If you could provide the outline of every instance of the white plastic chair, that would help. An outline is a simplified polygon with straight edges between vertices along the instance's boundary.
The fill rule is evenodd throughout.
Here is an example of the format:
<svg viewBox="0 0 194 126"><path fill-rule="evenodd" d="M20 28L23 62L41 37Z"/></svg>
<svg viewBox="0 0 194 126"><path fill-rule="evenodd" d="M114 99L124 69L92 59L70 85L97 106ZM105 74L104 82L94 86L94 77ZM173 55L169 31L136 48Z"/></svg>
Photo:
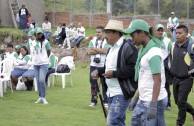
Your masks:
<svg viewBox="0 0 194 126"><path fill-rule="evenodd" d="M10 75L11 77L11 72L13 69L13 60L11 59L6 59L0 62L0 74L1 72L0 77L0 96L3 97L3 92L6 92L6 84L8 83L10 86L11 91L13 94L12 83L11 85L11 80Z"/></svg>
<svg viewBox="0 0 194 126"><path fill-rule="evenodd" d="M65 88L66 84L66 76L70 76L71 82L71 86L73 86L72 78L71 74L71 70L74 69L75 69L75 65L73 59L73 57L71 56L65 56L67 57L63 57L58 64L67 64L70 69L70 72L68 73L56 73L58 72L53 73L54 77L53 76L53 81L52 85L54 88L55 79L57 76L61 76L62 80L62 88ZM57 80L56 81L57 83Z"/></svg>
<svg viewBox="0 0 194 126"><path fill-rule="evenodd" d="M33 82L34 88L36 92L38 90L37 85L37 81L36 77L34 77Z"/></svg>
<svg viewBox="0 0 194 126"><path fill-rule="evenodd" d="M59 57L55 56L55 61L54 66L55 70L58 63L58 58ZM48 78L48 87L50 87L50 78L52 75L54 79L54 74L52 72Z"/></svg>

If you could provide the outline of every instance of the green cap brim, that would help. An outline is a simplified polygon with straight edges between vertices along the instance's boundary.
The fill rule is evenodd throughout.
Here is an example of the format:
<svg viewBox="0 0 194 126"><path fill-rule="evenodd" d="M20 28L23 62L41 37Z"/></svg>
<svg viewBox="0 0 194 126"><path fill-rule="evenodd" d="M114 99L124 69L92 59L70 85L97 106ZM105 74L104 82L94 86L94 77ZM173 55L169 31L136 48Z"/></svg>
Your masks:
<svg viewBox="0 0 194 126"><path fill-rule="evenodd" d="M124 35L129 34L130 34L134 32L135 30L136 32L136 29L128 28L124 30L123 29L123 34L126 34Z"/></svg>

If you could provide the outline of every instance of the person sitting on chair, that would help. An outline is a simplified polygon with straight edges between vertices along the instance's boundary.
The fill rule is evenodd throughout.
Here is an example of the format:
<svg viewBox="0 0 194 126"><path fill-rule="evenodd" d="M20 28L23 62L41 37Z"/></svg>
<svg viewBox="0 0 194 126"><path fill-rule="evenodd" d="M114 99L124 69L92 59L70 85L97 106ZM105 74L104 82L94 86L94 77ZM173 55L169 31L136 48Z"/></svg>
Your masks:
<svg viewBox="0 0 194 126"><path fill-rule="evenodd" d="M71 48L72 47L73 49L74 46L78 47L81 42L85 37L85 28L80 24L82 23L78 23L78 27L77 30L78 34L78 38L76 38L72 44Z"/></svg>
<svg viewBox="0 0 194 126"><path fill-rule="evenodd" d="M21 55L22 57L17 59L17 60L14 61L14 69L11 73L11 78L13 89L16 89L16 86L18 81L18 77L22 76L28 69L30 66L28 63L29 60L30 62L30 56L28 54L28 48L27 50L26 46L22 46L20 50ZM26 84L27 88L28 91L29 89L28 84Z"/></svg>

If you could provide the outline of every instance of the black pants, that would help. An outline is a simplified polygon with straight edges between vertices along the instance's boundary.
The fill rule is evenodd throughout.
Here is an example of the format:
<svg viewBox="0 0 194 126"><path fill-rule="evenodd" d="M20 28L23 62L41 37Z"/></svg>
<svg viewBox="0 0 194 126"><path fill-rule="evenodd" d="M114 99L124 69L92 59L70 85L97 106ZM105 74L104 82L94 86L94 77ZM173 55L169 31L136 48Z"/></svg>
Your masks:
<svg viewBox="0 0 194 126"><path fill-rule="evenodd" d="M189 78L183 79L179 79L175 77L173 79L173 90L175 103L177 104L179 111L178 110L178 115L177 124L181 126L185 123L186 117L186 112L187 112L194 116L194 110L192 106L187 102L187 99L192 87L193 83L193 79Z"/></svg>
<svg viewBox="0 0 194 126"><path fill-rule="evenodd" d="M55 69L53 68L48 68L48 72L47 72L46 76L45 80L46 78L45 82L46 80L46 85L48 83L48 79L49 75L55 72Z"/></svg>
<svg viewBox="0 0 194 126"><path fill-rule="evenodd" d="M170 96L171 98L170 86L172 83L172 76L169 70L165 69L165 77L166 79L165 88L167 92L168 97L168 101L167 106L170 106L171 108L171 103Z"/></svg>
<svg viewBox="0 0 194 126"><path fill-rule="evenodd" d="M97 103L97 91L96 87L97 83L97 80L92 79L91 74L92 72L98 68L99 67L91 66L90 67L90 78L91 92L91 96L92 94L91 98L91 102L93 103ZM100 79L102 86L102 92L104 100L103 101L104 103L108 103L107 98L106 91L107 93L107 86L105 82L105 78L103 77L100 78Z"/></svg>

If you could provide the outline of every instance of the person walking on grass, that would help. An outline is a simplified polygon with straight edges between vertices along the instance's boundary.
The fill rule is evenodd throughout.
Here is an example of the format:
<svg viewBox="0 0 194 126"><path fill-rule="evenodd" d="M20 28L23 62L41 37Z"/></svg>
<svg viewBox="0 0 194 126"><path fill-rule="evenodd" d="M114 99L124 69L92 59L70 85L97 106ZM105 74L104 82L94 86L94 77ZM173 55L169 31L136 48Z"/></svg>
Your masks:
<svg viewBox="0 0 194 126"><path fill-rule="evenodd" d="M135 80L136 82L138 78L138 95L139 99L133 111L131 119L131 126L166 126L165 122L164 113L165 108L166 110L167 102L167 93L165 89L165 78L164 67L162 57L162 52L160 48L161 42L157 39L152 37L151 34L150 27L146 21L140 19L136 19L131 22L128 28L123 31L126 34L130 34L135 45L140 46L138 45L142 45L142 46L139 51L138 58L135 67Z"/></svg>
<svg viewBox="0 0 194 126"><path fill-rule="evenodd" d="M168 96L167 110L171 110L171 105L170 98L171 94L170 90L170 86L172 83L172 76L170 72L169 63L170 60L169 60L171 45L172 47L172 43L170 39L164 36L163 37L164 31L164 26L161 24L157 24L155 27L156 39L157 37L160 41L161 39L161 46L163 58L162 58L164 62L165 72L166 83L165 84L165 88L167 92Z"/></svg>
<svg viewBox="0 0 194 126"><path fill-rule="evenodd" d="M168 19L167 27L170 31L172 39L172 42L175 42L176 40L176 29L179 25L179 19L175 16L175 12L171 12L171 15Z"/></svg>
<svg viewBox="0 0 194 126"><path fill-rule="evenodd" d="M173 91L175 103L178 107L178 117L176 121L176 126L183 126L184 122L185 124L186 114L187 112L191 114L193 119L193 125L194 123L194 110L192 106L187 102L188 96L190 92L193 85L193 78L191 77L194 77L194 65L192 60L188 53L188 46L190 41L189 40L187 37L188 35L188 28L184 25L179 25L176 30L176 39L177 41L172 45L171 54L171 66L170 70L173 77Z"/></svg>
<svg viewBox="0 0 194 126"><path fill-rule="evenodd" d="M131 100L137 88L137 84L134 80L135 71L134 67L136 62L138 52L134 45L131 43L129 43L125 40L122 32L123 28L123 23L122 21L114 20L109 20L109 21L105 28L105 36L109 45L111 45L110 49L106 57L106 60L104 68L96 70L91 73L93 79L97 79L99 77L105 77L105 81L107 85L108 107L109 109L107 119L107 125L110 126L125 126L126 115L126 111Z"/></svg>
<svg viewBox="0 0 194 126"><path fill-rule="evenodd" d="M104 37L104 27L100 26L99 26L97 27L96 28L96 37L95 37L90 41L87 52L88 52L89 55L91 55L90 72L90 77L91 95L92 95L91 100L91 104L88 106L92 107L96 106L97 102L97 91L96 87L98 84L97 85L97 80L92 78L91 76L91 72L99 68L103 68L104 66L106 56L109 46L107 43L105 38ZM104 101L104 106L107 107L108 107L107 95L106 94L107 88L105 82L104 77L101 77L100 79L102 86L102 90Z"/></svg>
<svg viewBox="0 0 194 126"><path fill-rule="evenodd" d="M34 103L39 103L48 104L48 103L45 97L46 97L46 75L48 71L49 63L50 47L51 49L49 41L44 36L42 28L38 27L35 31L36 35L36 44L34 48L35 48L35 53L33 57L34 67L36 77L37 81L38 93L39 97L37 101Z"/></svg>

